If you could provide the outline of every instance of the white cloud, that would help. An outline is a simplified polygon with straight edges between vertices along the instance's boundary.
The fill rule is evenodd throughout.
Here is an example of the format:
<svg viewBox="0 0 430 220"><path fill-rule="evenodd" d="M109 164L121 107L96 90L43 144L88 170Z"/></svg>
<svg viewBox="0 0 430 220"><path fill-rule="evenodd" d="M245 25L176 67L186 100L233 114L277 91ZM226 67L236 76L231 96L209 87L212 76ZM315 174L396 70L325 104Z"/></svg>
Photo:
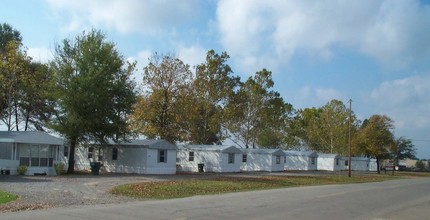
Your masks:
<svg viewBox="0 0 430 220"><path fill-rule="evenodd" d="M51 8L58 18L64 20L66 31L78 31L92 27L105 27L113 29L123 33L127 33L134 32L152 34L172 29L192 20L200 13L198 0L173 1L161 0L148 0L144 1L138 0L94 0L90 1L82 0L76 0L72 1L66 0L47 0Z"/></svg>
<svg viewBox="0 0 430 220"><path fill-rule="evenodd" d="M193 67L204 62L205 62L207 50L201 47L197 46L183 47L185 46L180 46L177 48L178 58L179 58L185 63Z"/></svg>
<svg viewBox="0 0 430 220"><path fill-rule="evenodd" d="M333 49L340 47L357 51L375 59L384 65L397 68L406 66L416 60L423 60L430 57L430 45L426 42L430 37L430 7L424 7L416 0L394 1L313 1L262 1L256 0L240 1L220 0L217 6L217 21L220 34L220 40L224 48L236 58L236 62L242 64L249 63L257 57L263 57L263 60L275 60L267 68L276 69L298 53L304 53L317 56L323 59L330 59L333 55ZM260 70L262 63L254 61L251 67Z"/></svg>
<svg viewBox="0 0 430 220"><path fill-rule="evenodd" d="M291 91L287 92L287 100L288 100L295 104L294 108L303 108L320 107L332 100L335 99L339 100L345 103L347 99L344 94L339 91L332 88L315 88L310 86L306 86L295 92Z"/></svg>
<svg viewBox="0 0 430 220"><path fill-rule="evenodd" d="M32 56L32 60L37 62L46 63L53 57L53 52L49 49L45 47L30 47L29 49L28 47L27 53L31 58Z"/></svg>
<svg viewBox="0 0 430 220"><path fill-rule="evenodd" d="M430 75L425 76L414 76L392 81L382 83L378 88L373 90L370 95L370 99L373 105L380 111L379 114L385 114L392 118L395 122L396 127L400 129L418 129L425 128L430 131L430 95Z"/></svg>

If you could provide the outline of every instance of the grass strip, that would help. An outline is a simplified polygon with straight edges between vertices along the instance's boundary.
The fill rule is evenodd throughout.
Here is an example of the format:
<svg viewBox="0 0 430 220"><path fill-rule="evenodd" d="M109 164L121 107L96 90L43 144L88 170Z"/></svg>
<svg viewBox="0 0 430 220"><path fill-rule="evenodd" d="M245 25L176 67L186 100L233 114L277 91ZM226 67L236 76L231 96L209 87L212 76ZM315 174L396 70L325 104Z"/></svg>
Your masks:
<svg viewBox="0 0 430 220"><path fill-rule="evenodd" d="M172 181L150 182L123 185L118 186L111 190L112 194L123 195L143 199L166 199L188 197L198 195L218 194L232 192L259 190L292 187L317 185L340 184L360 183L373 182L377 182L394 179L399 177L384 175L373 175L353 176L350 178L346 176L334 175L329 176L270 176L248 177L219 177L204 179L192 179Z"/></svg>
<svg viewBox="0 0 430 220"><path fill-rule="evenodd" d="M1 191L0 189L0 204L2 204L10 202L15 200L19 197L18 196L11 194L7 192Z"/></svg>

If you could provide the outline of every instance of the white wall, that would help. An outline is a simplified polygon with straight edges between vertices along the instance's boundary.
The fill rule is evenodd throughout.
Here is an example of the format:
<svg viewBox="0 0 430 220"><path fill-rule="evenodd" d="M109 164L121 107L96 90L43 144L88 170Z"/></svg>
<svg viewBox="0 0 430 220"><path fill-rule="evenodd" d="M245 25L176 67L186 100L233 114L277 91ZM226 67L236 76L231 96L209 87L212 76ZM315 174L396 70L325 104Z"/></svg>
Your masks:
<svg viewBox="0 0 430 220"><path fill-rule="evenodd" d="M284 160L283 156L280 156L280 164L276 164L276 156L269 154L263 154L247 153L247 161L246 163L242 163L241 168L242 171L283 171L284 169Z"/></svg>
<svg viewBox="0 0 430 220"><path fill-rule="evenodd" d="M278 164L276 158L277 156L273 155L272 156L272 160L271 171L284 171L285 164L284 163L284 156L278 156L279 157L279 162Z"/></svg>
<svg viewBox="0 0 430 220"><path fill-rule="evenodd" d="M139 174L146 173L145 169L147 149L143 148L130 148L124 147L118 148L118 153L117 160L112 160L112 148L110 147L105 149L104 150L104 154L102 163L103 163L104 168L107 172L120 173L137 173Z"/></svg>
<svg viewBox="0 0 430 220"><path fill-rule="evenodd" d="M167 150L167 162L165 163L159 163L158 160L158 149L147 149L147 162L146 164L147 166L145 174L175 174L176 172L176 150Z"/></svg>
<svg viewBox="0 0 430 220"><path fill-rule="evenodd" d="M177 154L178 156L178 165L180 165L179 171L188 172L198 172L198 164L204 164L204 172L240 172L240 167L242 159L242 154L234 154L234 163L230 164L228 162L228 153L222 153L218 151L208 151L210 150L204 151L200 150L196 151L188 150L179 150ZM189 161L189 152L194 152L194 161Z"/></svg>
<svg viewBox="0 0 430 220"><path fill-rule="evenodd" d="M369 162L368 160L358 159L350 159L352 160L351 163L351 170L362 171L368 171L369 169Z"/></svg>
<svg viewBox="0 0 430 220"><path fill-rule="evenodd" d="M370 159L369 166L369 171L377 171L377 166L376 159Z"/></svg>
<svg viewBox="0 0 430 220"><path fill-rule="evenodd" d="M17 168L19 165L19 161L15 160L8 160L0 159L0 168L3 169L9 170L11 175L16 175L17 173Z"/></svg>
<svg viewBox="0 0 430 220"><path fill-rule="evenodd" d="M344 161L339 158L338 164L336 164L336 159L338 158L326 157L318 157L317 162L318 165L317 166L318 170L334 171L338 171L342 168Z"/></svg>
<svg viewBox="0 0 430 220"><path fill-rule="evenodd" d="M291 155L287 155L286 157L285 170L308 170L309 168L309 164L310 162L308 157L307 156Z"/></svg>

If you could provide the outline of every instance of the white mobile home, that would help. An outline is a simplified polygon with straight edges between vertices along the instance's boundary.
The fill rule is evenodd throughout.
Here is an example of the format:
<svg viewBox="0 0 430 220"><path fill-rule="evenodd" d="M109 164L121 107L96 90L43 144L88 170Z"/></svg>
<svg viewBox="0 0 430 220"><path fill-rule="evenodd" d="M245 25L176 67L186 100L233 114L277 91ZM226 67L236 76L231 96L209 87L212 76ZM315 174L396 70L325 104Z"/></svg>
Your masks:
<svg viewBox="0 0 430 220"><path fill-rule="evenodd" d="M241 170L244 171L284 171L284 158L285 154L282 150L278 149L242 149L242 163Z"/></svg>
<svg viewBox="0 0 430 220"><path fill-rule="evenodd" d="M241 150L233 146L219 145L186 145L180 147L177 154L177 163L178 171L189 172L240 172L241 161L242 159L242 154Z"/></svg>
<svg viewBox="0 0 430 220"><path fill-rule="evenodd" d="M76 153L76 170L90 170L90 162L97 161L101 162L105 171L115 173L157 174L176 174L176 154L177 146L165 140L133 140L133 141L124 143L110 144L104 147L97 147L97 145L92 145L88 147L78 147Z"/></svg>
<svg viewBox="0 0 430 220"><path fill-rule="evenodd" d="M12 175L17 174L17 168L21 165L27 166L27 170L26 175L44 174L49 175L56 175L54 164L62 161L63 155L63 140L43 132L35 131L0 131L0 168L2 174L10 174Z"/></svg>
<svg viewBox="0 0 430 220"><path fill-rule="evenodd" d="M358 171L369 171L370 161L370 159L365 157L351 157L351 170ZM348 164L349 158L347 157L342 157L342 162L343 160L342 166L342 170L348 170Z"/></svg>
<svg viewBox="0 0 430 220"><path fill-rule="evenodd" d="M338 171L342 169L343 165L342 163L344 163L341 157L342 156L340 156L336 154L326 154L320 153L318 154L317 165L317 169L319 170L334 171Z"/></svg>
<svg viewBox="0 0 430 220"><path fill-rule="evenodd" d="M285 155L286 155L284 159L285 165L285 170L317 170L317 165L318 155L316 152L310 151L284 151Z"/></svg>
<svg viewBox="0 0 430 220"><path fill-rule="evenodd" d="M365 157L351 157L351 170L358 171L369 171L369 167L370 159ZM348 158L345 158L345 160L348 161ZM346 166L346 170L347 169L349 168ZM345 164L346 165L347 165L347 163L346 161Z"/></svg>
<svg viewBox="0 0 430 220"><path fill-rule="evenodd" d="M369 160L369 171L377 171L377 166L376 159L373 159L373 158Z"/></svg>

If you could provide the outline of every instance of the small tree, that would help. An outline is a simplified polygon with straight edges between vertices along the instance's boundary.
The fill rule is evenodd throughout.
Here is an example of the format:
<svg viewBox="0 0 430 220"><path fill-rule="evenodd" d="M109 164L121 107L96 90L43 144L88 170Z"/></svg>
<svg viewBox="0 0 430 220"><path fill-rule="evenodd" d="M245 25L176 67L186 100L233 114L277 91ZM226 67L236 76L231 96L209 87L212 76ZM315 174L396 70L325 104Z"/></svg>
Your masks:
<svg viewBox="0 0 430 220"><path fill-rule="evenodd" d="M393 145L394 141L392 130L394 128L392 120L388 117L384 115L372 115L369 119L364 121L362 126L355 137L354 143L356 148L357 148L364 154L376 158L377 166L377 172L380 173L380 159L388 159L390 156L390 147Z"/></svg>
<svg viewBox="0 0 430 220"><path fill-rule="evenodd" d="M424 170L426 167L424 161L420 160L418 160L415 165L416 167L417 168L421 170Z"/></svg>
<svg viewBox="0 0 430 220"><path fill-rule="evenodd" d="M394 163L394 165L399 165L399 160L402 160L407 158L412 159L416 159L416 150L411 140L404 137L400 137L395 140L391 152L392 150L392 156Z"/></svg>

